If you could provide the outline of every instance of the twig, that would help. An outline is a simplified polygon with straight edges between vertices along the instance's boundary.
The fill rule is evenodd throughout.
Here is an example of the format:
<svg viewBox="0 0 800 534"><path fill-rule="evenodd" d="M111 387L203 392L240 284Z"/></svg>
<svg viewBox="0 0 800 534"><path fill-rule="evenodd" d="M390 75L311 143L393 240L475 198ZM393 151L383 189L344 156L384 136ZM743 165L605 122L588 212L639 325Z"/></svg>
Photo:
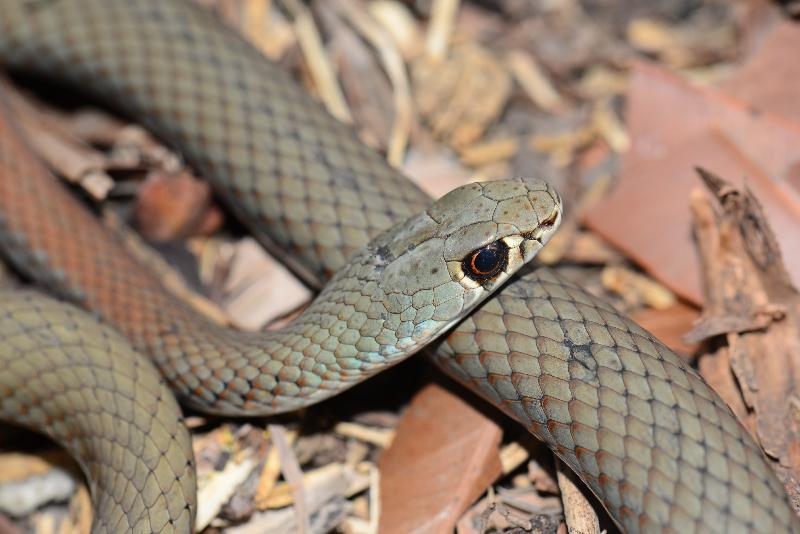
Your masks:
<svg viewBox="0 0 800 534"><path fill-rule="evenodd" d="M500 459L503 474L506 475L513 471L528 459L530 455L528 451L517 442L512 442L500 449Z"/></svg>
<svg viewBox="0 0 800 534"><path fill-rule="evenodd" d="M355 423L347 422L340 422L334 428L334 432L340 435L351 438L383 448L386 448L390 446L395 435L395 430L371 427Z"/></svg>
<svg viewBox="0 0 800 534"><path fill-rule="evenodd" d="M562 462L556 459L557 473L557 477L564 507L565 520L570 533L579 534L600 534L599 520L595 511L587 499L570 478L571 474L568 467L564 466Z"/></svg>
<svg viewBox="0 0 800 534"><path fill-rule="evenodd" d="M306 504L305 494L303 480L303 474L296 457L291 447L287 433L284 427L277 425L269 425L268 428L274 446L278 448L279 453L281 460L281 470L285 480L292 488L296 521L299 534L306 534L310 532L309 514Z"/></svg>
<svg viewBox="0 0 800 534"><path fill-rule="evenodd" d="M510 70L530 99L542 110L553 113L563 110L565 106L565 102L555 88L545 72L531 54L520 50L513 50L508 53L507 62Z"/></svg>
<svg viewBox="0 0 800 534"><path fill-rule="evenodd" d="M292 16L299 43L321 98L327 110L335 117L343 122L352 123L352 115L339 85L333 68L326 53L320 36L309 10L299 0L280 0Z"/></svg>
<svg viewBox="0 0 800 534"><path fill-rule="evenodd" d="M413 107L409 81L404 62L393 40L366 11L363 6L357 6L354 0L334 0L334 6L371 45L377 50L384 68L393 88L393 97L395 108L395 116L389 141L387 159L391 166L397 167L401 165L409 139L413 118Z"/></svg>
<svg viewBox="0 0 800 534"><path fill-rule="evenodd" d="M429 59L435 61L440 61L445 59L457 11L460 3L459 0L434 0L431 10L431 18L426 41L426 53Z"/></svg>
<svg viewBox="0 0 800 534"><path fill-rule="evenodd" d="M380 521L381 508L380 505L380 470L375 466L371 466L370 471L369 502L370 511L369 516L369 527L371 533L377 533Z"/></svg>

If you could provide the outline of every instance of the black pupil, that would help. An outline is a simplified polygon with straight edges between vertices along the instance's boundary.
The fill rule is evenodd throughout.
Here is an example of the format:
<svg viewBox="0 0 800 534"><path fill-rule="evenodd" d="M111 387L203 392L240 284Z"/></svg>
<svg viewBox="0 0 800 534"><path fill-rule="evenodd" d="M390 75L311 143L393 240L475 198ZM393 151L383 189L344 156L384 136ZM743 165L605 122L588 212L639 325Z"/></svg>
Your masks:
<svg viewBox="0 0 800 534"><path fill-rule="evenodd" d="M479 251L473 260L472 264L476 272L480 274L486 274L490 273L494 270L501 260L501 254L497 247L493 244Z"/></svg>
<svg viewBox="0 0 800 534"><path fill-rule="evenodd" d="M463 260L462 267L464 273L472 279L478 281L488 280L493 277L506 266L508 251L508 247L501 239L495 242L473 252Z"/></svg>

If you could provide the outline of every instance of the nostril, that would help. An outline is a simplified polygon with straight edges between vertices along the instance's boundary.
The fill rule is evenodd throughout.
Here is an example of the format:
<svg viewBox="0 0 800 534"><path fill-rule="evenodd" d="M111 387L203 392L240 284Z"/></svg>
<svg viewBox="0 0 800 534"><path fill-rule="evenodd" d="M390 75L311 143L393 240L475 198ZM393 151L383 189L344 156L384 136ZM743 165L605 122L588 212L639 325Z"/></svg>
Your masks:
<svg viewBox="0 0 800 534"><path fill-rule="evenodd" d="M539 226L543 228L552 228L556 223L558 219L559 211L554 211L548 218L542 221Z"/></svg>

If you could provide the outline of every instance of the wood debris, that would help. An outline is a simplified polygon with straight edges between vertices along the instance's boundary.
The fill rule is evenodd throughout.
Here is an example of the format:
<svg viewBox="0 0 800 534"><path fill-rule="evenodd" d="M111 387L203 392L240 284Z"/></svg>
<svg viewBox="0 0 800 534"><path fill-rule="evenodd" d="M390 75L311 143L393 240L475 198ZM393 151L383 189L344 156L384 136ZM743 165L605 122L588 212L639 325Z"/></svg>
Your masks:
<svg viewBox="0 0 800 534"><path fill-rule="evenodd" d="M567 105L545 71L538 63L533 55L519 50L511 50L507 59L511 71L533 103L545 111L555 113L561 111Z"/></svg>
<svg viewBox="0 0 800 534"><path fill-rule="evenodd" d="M403 59L407 61L420 53L422 39L420 29L414 17L406 5L395 0L375 0L366 5L370 14L391 37L396 44L402 55Z"/></svg>
<svg viewBox="0 0 800 534"><path fill-rule="evenodd" d="M647 277L625 268L616 266L608 266L603 269L602 280L604 287L619 294L631 304L636 305L644 304L654 309L667 309L676 303L676 297L671 291L657 282Z"/></svg>
<svg viewBox="0 0 800 534"><path fill-rule="evenodd" d="M347 123L352 123L352 115L336 79L336 75L327 55L324 50L322 41L312 15L306 6L298 0L280 0L292 16L296 34L313 82L313 87L329 112L338 119Z"/></svg>
<svg viewBox="0 0 800 534"><path fill-rule="evenodd" d="M15 453L11 453L0 456L0 512L10 516L18 517L27 515L44 505L54 501L65 501L76 491L76 483L68 471L75 468L69 460L62 455L51 455L49 458Z"/></svg>
<svg viewBox="0 0 800 534"><path fill-rule="evenodd" d="M584 493L588 493L587 489L582 489L574 482L577 478L560 460L557 471L558 483L564 505L565 521L570 532L578 532L588 534L601 534L599 520L596 513Z"/></svg>
<svg viewBox="0 0 800 534"><path fill-rule="evenodd" d="M286 316L305 306L311 299L312 294L289 270L266 253L254 239L248 237L233 242L216 240L197 240L193 247L200 260L201 269L199 274L229 319L236 327L246 330L258 330L268 326L277 327L273 322Z"/></svg>
<svg viewBox="0 0 800 534"><path fill-rule="evenodd" d="M426 57L434 64L442 62L448 55L448 48L455 19L460 2L460 0L433 0L433 4L431 8L431 18L426 39Z"/></svg>
<svg viewBox="0 0 800 534"><path fill-rule="evenodd" d="M725 344L701 357L701 370L716 359L718 371L732 373L737 382L714 379L721 395L732 405L762 446L796 506L800 501L800 456L795 445L800 438L796 424L800 402L797 393L800 375L796 370L800 361L800 295L784 265L781 250L760 203L748 189L742 189L708 171L699 170L705 185L713 197L695 195L692 205L706 287L706 307L700 320L688 337L694 340L720 336Z"/></svg>
<svg viewBox="0 0 800 534"><path fill-rule="evenodd" d="M411 92L408 78L402 58L389 33L365 12L362 7L353 0L336 0L334 4L336 8L348 21L378 53L384 70L391 82L394 108L394 118L389 140L386 148L387 158L390 164L396 167L400 166L404 156L413 122Z"/></svg>
<svg viewBox="0 0 800 534"><path fill-rule="evenodd" d="M473 143L482 136L488 125L497 120L511 92L511 77L489 50L475 44L456 46L445 60L432 60L425 55L414 62L411 69L415 101L420 114L430 126L434 134L456 148Z"/></svg>
<svg viewBox="0 0 800 534"><path fill-rule="evenodd" d="M392 429L369 427L361 424L346 422L340 422L334 428L334 432L342 436L351 438L383 448L390 447L396 432Z"/></svg>

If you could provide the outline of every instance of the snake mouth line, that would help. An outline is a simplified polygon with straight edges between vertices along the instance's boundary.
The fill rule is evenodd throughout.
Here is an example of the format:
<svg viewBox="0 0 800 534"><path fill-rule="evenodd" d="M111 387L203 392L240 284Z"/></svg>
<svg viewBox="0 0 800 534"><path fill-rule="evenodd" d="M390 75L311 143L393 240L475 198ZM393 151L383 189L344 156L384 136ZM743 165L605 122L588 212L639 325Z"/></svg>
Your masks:
<svg viewBox="0 0 800 534"><path fill-rule="evenodd" d="M525 240L535 241L544 246L548 240L544 238L553 233L558 227L561 217L561 210L554 210L554 212L546 219L540 223L536 229L528 232L524 232L520 234Z"/></svg>

